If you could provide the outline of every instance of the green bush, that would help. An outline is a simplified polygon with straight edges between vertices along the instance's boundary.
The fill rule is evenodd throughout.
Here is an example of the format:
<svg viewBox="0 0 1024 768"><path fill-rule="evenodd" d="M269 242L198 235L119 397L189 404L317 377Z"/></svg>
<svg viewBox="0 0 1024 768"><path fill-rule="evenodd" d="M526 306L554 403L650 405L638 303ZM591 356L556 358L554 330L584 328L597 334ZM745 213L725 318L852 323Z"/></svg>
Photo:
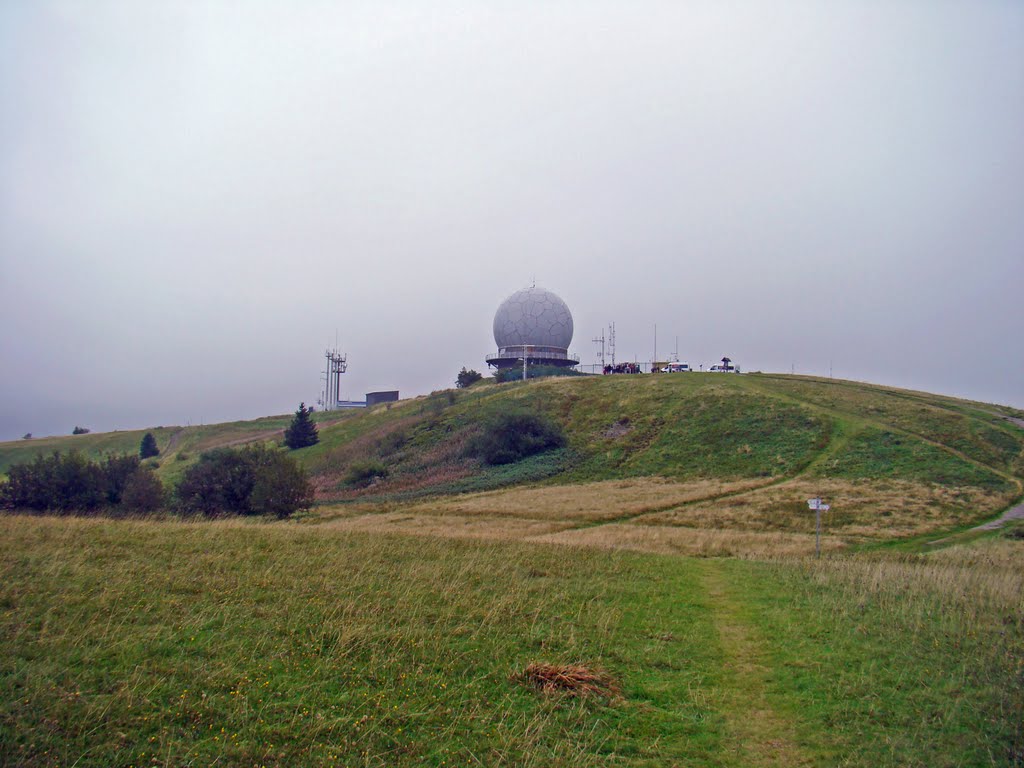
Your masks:
<svg viewBox="0 0 1024 768"><path fill-rule="evenodd" d="M457 388L466 388L483 378L480 373L472 369L467 370L464 366L457 375L456 384Z"/></svg>
<svg viewBox="0 0 1024 768"><path fill-rule="evenodd" d="M365 487L377 480L386 478L389 474L389 470L382 462L374 460L368 460L355 463L350 467L345 480L346 484L352 487Z"/></svg>
<svg viewBox="0 0 1024 768"><path fill-rule="evenodd" d="M101 462L93 462L76 452L64 454L56 452L48 456L37 456L32 462L13 465L8 471L8 480L0 485L0 502L3 506L16 509L49 510L64 510L76 512L86 512L119 506L131 479L140 469L139 457L127 455L108 456Z"/></svg>
<svg viewBox="0 0 1024 768"><path fill-rule="evenodd" d="M218 449L202 454L198 462L187 470L177 489L178 502L184 511L207 515L228 514L253 515L272 514L278 517L286 517L294 512L313 505L313 492L305 472L294 460L279 450L262 445L253 445L238 450Z"/></svg>
<svg viewBox="0 0 1024 768"><path fill-rule="evenodd" d="M148 467L139 467L126 481L121 498L121 506L126 510L134 512L153 512L163 507L166 501L165 489L153 470Z"/></svg>
<svg viewBox="0 0 1024 768"><path fill-rule="evenodd" d="M258 469L256 479L250 498L250 504L254 514L271 515L280 518L287 517L297 510L310 508L314 501L312 488L304 469L288 456L278 452L269 453Z"/></svg>
<svg viewBox="0 0 1024 768"><path fill-rule="evenodd" d="M566 440L560 426L542 415L525 412L504 412L486 419L483 424L483 432L468 442L466 454L479 459L484 463L490 465L508 464L548 450L565 447Z"/></svg>

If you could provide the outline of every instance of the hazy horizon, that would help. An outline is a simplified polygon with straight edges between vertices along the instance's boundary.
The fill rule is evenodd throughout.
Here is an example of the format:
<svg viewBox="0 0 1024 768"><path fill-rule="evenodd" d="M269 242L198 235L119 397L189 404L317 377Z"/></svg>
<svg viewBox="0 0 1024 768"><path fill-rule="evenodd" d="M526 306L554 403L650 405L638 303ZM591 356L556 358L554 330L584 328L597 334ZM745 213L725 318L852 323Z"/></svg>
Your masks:
<svg viewBox="0 0 1024 768"><path fill-rule="evenodd" d="M218 422L289 412L318 398L324 349L336 345L349 355L342 396L360 400L369 390L398 389L404 398L451 386L462 365L486 373L494 312L505 297L535 281L565 299L576 323L572 350L588 365L598 358L594 339L615 322L620 360L647 360L677 350L694 367L729 356L747 371L791 372L866 381L1024 408L1024 363L1016 343L1024 327L1024 5L1013 2L945 3L581 3L302 3L69 3L43 0L0 7L0 438Z"/></svg>

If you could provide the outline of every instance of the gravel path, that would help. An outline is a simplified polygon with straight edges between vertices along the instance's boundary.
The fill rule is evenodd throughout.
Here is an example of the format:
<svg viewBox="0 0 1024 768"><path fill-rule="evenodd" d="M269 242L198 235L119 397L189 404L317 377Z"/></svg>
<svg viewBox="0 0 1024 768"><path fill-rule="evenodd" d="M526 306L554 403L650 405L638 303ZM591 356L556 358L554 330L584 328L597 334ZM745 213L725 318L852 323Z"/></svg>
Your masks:
<svg viewBox="0 0 1024 768"><path fill-rule="evenodd" d="M996 519L975 527L973 530L991 530L1001 528L1007 522L1011 520L1024 519L1024 502L1009 509L1000 517Z"/></svg>

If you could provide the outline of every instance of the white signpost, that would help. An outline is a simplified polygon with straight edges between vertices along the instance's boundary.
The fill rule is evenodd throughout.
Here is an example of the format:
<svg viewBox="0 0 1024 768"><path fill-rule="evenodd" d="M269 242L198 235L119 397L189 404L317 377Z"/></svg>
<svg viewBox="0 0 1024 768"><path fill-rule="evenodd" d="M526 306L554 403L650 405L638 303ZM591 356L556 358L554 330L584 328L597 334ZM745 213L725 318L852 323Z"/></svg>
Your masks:
<svg viewBox="0 0 1024 768"><path fill-rule="evenodd" d="M822 503L821 496L807 500L809 508L816 511L816 557L820 559L820 541L821 511L829 511L830 505Z"/></svg>

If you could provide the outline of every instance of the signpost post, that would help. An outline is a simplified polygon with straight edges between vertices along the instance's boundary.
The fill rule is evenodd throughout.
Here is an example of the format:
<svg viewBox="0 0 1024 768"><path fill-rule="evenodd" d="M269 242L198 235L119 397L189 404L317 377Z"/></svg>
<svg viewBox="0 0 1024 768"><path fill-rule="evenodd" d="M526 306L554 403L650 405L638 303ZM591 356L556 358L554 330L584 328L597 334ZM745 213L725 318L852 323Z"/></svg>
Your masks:
<svg viewBox="0 0 1024 768"><path fill-rule="evenodd" d="M830 505L822 503L822 498L819 496L812 499L807 500L809 508L816 511L816 558L820 558L820 540L821 518L821 512L830 510Z"/></svg>

